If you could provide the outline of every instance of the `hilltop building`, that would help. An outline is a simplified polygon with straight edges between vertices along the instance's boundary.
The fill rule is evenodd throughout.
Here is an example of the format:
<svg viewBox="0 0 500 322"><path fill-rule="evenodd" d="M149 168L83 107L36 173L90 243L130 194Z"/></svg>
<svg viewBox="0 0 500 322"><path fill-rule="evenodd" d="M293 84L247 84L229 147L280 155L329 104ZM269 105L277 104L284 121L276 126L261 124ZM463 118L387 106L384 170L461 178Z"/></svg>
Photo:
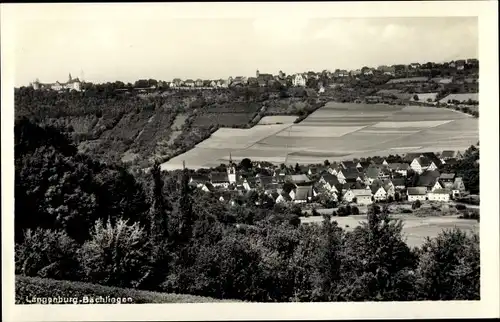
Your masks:
<svg viewBox="0 0 500 322"><path fill-rule="evenodd" d="M62 83L58 81L54 83L41 83L37 78L31 85L35 90L46 89L54 90L59 91L65 89L73 90L77 91L81 91L82 82L77 78L73 79L70 72L68 80L66 83Z"/></svg>

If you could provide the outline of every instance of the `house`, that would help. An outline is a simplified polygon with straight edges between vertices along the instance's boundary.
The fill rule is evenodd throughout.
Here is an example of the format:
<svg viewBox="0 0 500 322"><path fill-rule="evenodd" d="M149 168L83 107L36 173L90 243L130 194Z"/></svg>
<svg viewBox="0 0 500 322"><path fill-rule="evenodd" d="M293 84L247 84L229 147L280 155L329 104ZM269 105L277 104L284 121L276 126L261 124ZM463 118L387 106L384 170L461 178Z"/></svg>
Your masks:
<svg viewBox="0 0 500 322"><path fill-rule="evenodd" d="M289 194L283 192L275 199L275 203L280 204L281 204L293 201Z"/></svg>
<svg viewBox="0 0 500 322"><path fill-rule="evenodd" d="M343 161L339 164L345 169L352 168L356 169L357 167L357 163L353 161Z"/></svg>
<svg viewBox="0 0 500 322"><path fill-rule="evenodd" d="M442 173L439 178L439 179L443 184L445 189L451 189L453 186L454 185L455 173Z"/></svg>
<svg viewBox="0 0 500 322"><path fill-rule="evenodd" d="M206 183L200 185L200 187L199 187L202 191L207 192L215 192L216 190L216 189L210 182L206 182Z"/></svg>
<svg viewBox="0 0 500 322"><path fill-rule="evenodd" d="M374 180L379 179L383 179L388 178L390 174L388 170L385 169L380 166L372 165L370 165L365 171L365 176L368 178L369 184L372 184Z"/></svg>
<svg viewBox="0 0 500 322"><path fill-rule="evenodd" d="M457 190L461 193L466 191L465 185L462 178L460 177L456 177L454 183L453 189L456 190Z"/></svg>
<svg viewBox="0 0 500 322"><path fill-rule="evenodd" d="M420 175L417 182L417 186L422 187L424 187L428 190L426 191L431 191L436 188L442 188L438 181L438 177L430 175ZM439 186L435 185L438 184L439 184Z"/></svg>
<svg viewBox="0 0 500 322"><path fill-rule="evenodd" d="M382 186L378 184L373 184L370 187L371 192L375 201L383 201L387 200L387 193L383 186Z"/></svg>
<svg viewBox="0 0 500 322"><path fill-rule="evenodd" d="M290 192L290 196L292 199L294 203L305 203L311 201L314 195L313 186L311 185L307 185L305 186L298 186Z"/></svg>
<svg viewBox="0 0 500 322"><path fill-rule="evenodd" d="M192 175L189 180L189 184L193 185L194 186L199 187L204 184L208 182L210 182L210 180L209 176L196 174L194 175Z"/></svg>
<svg viewBox="0 0 500 322"><path fill-rule="evenodd" d="M243 187L248 191L255 190L257 187L257 180L254 178L245 178L243 181Z"/></svg>
<svg viewBox="0 0 500 322"><path fill-rule="evenodd" d="M197 79L195 82L195 87L203 87L204 83L204 81L200 79Z"/></svg>
<svg viewBox="0 0 500 322"><path fill-rule="evenodd" d="M300 175L287 175L285 180L291 182L295 184L299 184L309 182L311 181L307 175L303 174L298 174Z"/></svg>
<svg viewBox="0 0 500 322"><path fill-rule="evenodd" d="M414 159L410 165L410 168L414 171L420 174L426 170L436 170L438 167L433 160L425 156L421 156L419 157Z"/></svg>
<svg viewBox="0 0 500 322"><path fill-rule="evenodd" d="M425 187L408 187L407 190L408 201L417 201L415 200L425 201L427 197L427 188Z"/></svg>
<svg viewBox="0 0 500 322"><path fill-rule="evenodd" d="M395 186L392 181L393 180L384 180L382 184L383 184L382 186L384 189L386 193L386 195L388 199L390 198L394 199L395 193Z"/></svg>
<svg viewBox="0 0 500 322"><path fill-rule="evenodd" d="M361 161L356 164L356 168L361 171L368 168L368 167L373 164L372 163L367 161Z"/></svg>
<svg viewBox="0 0 500 322"><path fill-rule="evenodd" d="M421 155L421 153L406 153L403 158L403 161L410 163L416 158L420 157Z"/></svg>
<svg viewBox="0 0 500 322"><path fill-rule="evenodd" d="M300 74L295 74L292 81L293 86L298 87L302 87L306 86L306 79Z"/></svg>
<svg viewBox="0 0 500 322"><path fill-rule="evenodd" d="M173 80L171 84L171 87L179 87L183 86L183 81L181 79L177 78L173 79Z"/></svg>
<svg viewBox="0 0 500 322"><path fill-rule="evenodd" d="M339 183L340 183L336 176L333 175L329 173L325 173L320 179L319 182L326 190L336 192L338 193L338 189L335 187L339 185Z"/></svg>
<svg viewBox="0 0 500 322"><path fill-rule="evenodd" d="M370 179L362 173L359 173L358 178L357 176L356 181L365 185L370 185Z"/></svg>
<svg viewBox="0 0 500 322"><path fill-rule="evenodd" d="M459 70L464 70L466 62L465 60L457 60L456 62L455 60L456 69Z"/></svg>
<svg viewBox="0 0 500 322"><path fill-rule="evenodd" d="M428 193L427 196L427 197L429 201L434 201L447 202L451 199L450 198L451 191L447 189L437 189L433 191Z"/></svg>
<svg viewBox="0 0 500 322"><path fill-rule="evenodd" d="M440 154L440 158L441 162L446 163L447 163L446 161L450 159L460 159L463 157L460 151L445 150Z"/></svg>
<svg viewBox="0 0 500 322"><path fill-rule="evenodd" d="M348 202L354 202L354 201L358 204L368 205L372 203L372 194L370 189L348 189L344 194L343 199L347 201Z"/></svg>
<svg viewBox="0 0 500 322"><path fill-rule="evenodd" d="M233 79L231 76L230 81L231 79L230 83L228 80L229 86L235 87L233 86L242 86L247 85L247 80L246 78L241 76L238 76Z"/></svg>
<svg viewBox="0 0 500 322"><path fill-rule="evenodd" d="M273 75L271 74L264 74L259 72L259 70L257 70L256 73L256 77L259 82L262 81L264 81L267 85L267 82L274 79Z"/></svg>
<svg viewBox="0 0 500 322"><path fill-rule="evenodd" d="M351 179L352 180L357 181L359 175L360 175L359 171L355 168L346 168L338 171L337 176L338 179L340 183L344 183L348 181L347 180Z"/></svg>
<svg viewBox="0 0 500 322"><path fill-rule="evenodd" d="M229 185L229 179L227 173L221 172L212 172L210 176L210 183L215 187L222 187L227 189Z"/></svg>
<svg viewBox="0 0 500 322"><path fill-rule="evenodd" d="M337 176L339 171L343 168L337 165L332 165L328 167L327 172L328 172L333 175Z"/></svg>
<svg viewBox="0 0 500 322"><path fill-rule="evenodd" d="M184 82L184 86L189 87L195 87L195 81L191 80L193 79L189 79Z"/></svg>
<svg viewBox="0 0 500 322"><path fill-rule="evenodd" d="M400 178L392 178L391 181L393 185L395 190L404 190L406 187L406 179L404 178L398 177Z"/></svg>
<svg viewBox="0 0 500 322"><path fill-rule="evenodd" d="M222 191L218 193L217 194L218 200L221 202L227 202L232 206L234 206L236 203L233 193L232 193L228 191Z"/></svg>
<svg viewBox="0 0 500 322"><path fill-rule="evenodd" d="M410 170L411 169L409 164L407 163L389 163L387 167L391 172L396 173L397 173L403 176L407 176L408 170Z"/></svg>
<svg viewBox="0 0 500 322"><path fill-rule="evenodd" d="M308 170L307 174L310 176L313 176L319 174L319 169L316 167L310 167Z"/></svg>
<svg viewBox="0 0 500 322"><path fill-rule="evenodd" d="M227 81L225 80L221 79L217 81L217 87L220 88L227 88L229 85Z"/></svg>
<svg viewBox="0 0 500 322"><path fill-rule="evenodd" d="M211 80L213 81L210 81L209 86L214 88L217 87L217 82L215 80Z"/></svg>

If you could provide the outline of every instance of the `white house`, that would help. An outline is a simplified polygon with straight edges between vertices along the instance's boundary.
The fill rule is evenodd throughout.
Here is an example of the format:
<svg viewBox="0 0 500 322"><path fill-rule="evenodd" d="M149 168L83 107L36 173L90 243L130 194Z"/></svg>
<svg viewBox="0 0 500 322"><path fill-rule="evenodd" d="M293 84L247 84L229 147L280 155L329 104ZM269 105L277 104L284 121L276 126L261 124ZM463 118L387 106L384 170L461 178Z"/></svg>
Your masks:
<svg viewBox="0 0 500 322"><path fill-rule="evenodd" d="M425 201L427 197L427 188L425 187L408 187L407 190L408 201L417 201L415 200Z"/></svg>
<svg viewBox="0 0 500 322"><path fill-rule="evenodd" d="M303 87L306 86L306 79L300 74L296 74L292 80L293 86L299 86Z"/></svg>
<svg viewBox="0 0 500 322"><path fill-rule="evenodd" d="M229 183L229 179L227 173L212 173L211 176L211 184L215 187L222 187L226 189L228 188L230 181Z"/></svg>
<svg viewBox="0 0 500 322"><path fill-rule="evenodd" d="M336 176L329 174L325 174L320 178L319 182L327 191L331 192L338 193L337 187L335 186L339 184L339 182Z"/></svg>
<svg viewBox="0 0 500 322"><path fill-rule="evenodd" d="M353 199L356 198L356 203L359 204L367 205L372 203L371 189L348 189L344 194L343 199L347 201L348 202L353 202Z"/></svg>
<svg viewBox="0 0 500 322"><path fill-rule="evenodd" d="M437 189L430 192L427 195L429 201L433 201L448 202L450 199L450 190L446 189Z"/></svg>
<svg viewBox="0 0 500 322"><path fill-rule="evenodd" d="M311 186L298 186L297 188L292 190L289 194L294 203L305 203L311 201L311 200L314 195L313 187Z"/></svg>
<svg viewBox="0 0 500 322"><path fill-rule="evenodd" d="M410 168L417 173L421 174L422 173L427 170L430 171L436 170L437 168L436 164L431 160L428 158L421 156L422 157L415 158L410 165Z"/></svg>
<svg viewBox="0 0 500 322"><path fill-rule="evenodd" d="M431 187L431 191L440 190L446 188L438 181L440 180L436 180L436 181L432 188Z"/></svg>
<svg viewBox="0 0 500 322"><path fill-rule="evenodd" d="M383 186L377 187L376 186L372 188L373 197L375 201L382 201L387 199L387 195L386 191Z"/></svg>

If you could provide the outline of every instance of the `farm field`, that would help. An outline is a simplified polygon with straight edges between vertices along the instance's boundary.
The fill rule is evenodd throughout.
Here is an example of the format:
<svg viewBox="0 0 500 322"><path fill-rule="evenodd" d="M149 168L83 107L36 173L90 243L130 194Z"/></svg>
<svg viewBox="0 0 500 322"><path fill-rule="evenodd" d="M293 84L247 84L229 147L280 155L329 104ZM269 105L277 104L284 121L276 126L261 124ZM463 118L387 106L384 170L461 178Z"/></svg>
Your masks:
<svg viewBox="0 0 500 322"><path fill-rule="evenodd" d="M297 118L297 116L280 115L276 115L274 116L266 116L261 119L258 124L261 125L280 124L293 124L293 123Z"/></svg>
<svg viewBox="0 0 500 322"><path fill-rule="evenodd" d="M247 157L255 161L267 161L275 163L300 164L321 163L326 159L333 161L378 155L401 154L420 151L464 150L479 140L478 119L457 111L443 108L412 106L395 106L379 104L358 104L329 102L298 124L287 123L270 125L260 124L250 129L221 128L206 140L197 145L194 149L172 159L161 165L165 169L181 169L183 159L189 168L210 167L227 161L230 153L235 162ZM292 120L287 116L276 116L276 120Z"/></svg>
<svg viewBox="0 0 500 322"><path fill-rule="evenodd" d="M479 223L475 220L471 220L459 219L455 216L429 217L418 217L410 215L392 215L394 217L403 219L403 233L407 239L408 246L414 247L421 246L425 240L426 236L432 238L437 236L443 229L451 229L455 227L468 232L479 232ZM347 230L352 230L362 222L366 222L366 215L355 215L357 216L341 217L332 217L332 221L337 221L338 225ZM313 217L302 217L301 219L302 223L321 223L324 219L320 216L315 216Z"/></svg>
<svg viewBox="0 0 500 322"><path fill-rule="evenodd" d="M451 101L456 100L462 102L468 101L470 99L474 101L478 101L478 93L465 93L463 94L451 94L445 97L438 102L443 103L447 103L450 99Z"/></svg>

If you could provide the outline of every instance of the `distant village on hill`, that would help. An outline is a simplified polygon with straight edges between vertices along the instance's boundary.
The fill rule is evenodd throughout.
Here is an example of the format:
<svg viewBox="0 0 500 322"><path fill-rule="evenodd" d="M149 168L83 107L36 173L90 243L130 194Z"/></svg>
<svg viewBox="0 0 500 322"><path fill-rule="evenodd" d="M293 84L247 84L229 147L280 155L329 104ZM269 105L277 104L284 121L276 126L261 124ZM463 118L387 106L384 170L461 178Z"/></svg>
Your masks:
<svg viewBox="0 0 500 322"><path fill-rule="evenodd" d="M241 76L230 76L226 79L186 79L176 78L171 81L166 81L150 79L138 80L135 84L119 82L114 83L115 91L137 91L141 93L156 93L163 90L212 90L239 87L267 87L276 89L294 87L314 88L319 94L324 93L329 89L339 89L343 86L345 90L354 86L366 86L367 83L381 88L368 95L357 99L367 103L387 102L396 100L431 103L435 104L458 103L467 103L472 106L478 104L479 63L478 59L462 59L443 63L435 63L431 62L423 63L399 64L390 66L382 65L375 68L366 66L355 70L336 69L335 71L324 70L320 72L311 71L289 75L280 70L276 75L269 73L263 73L257 70L255 76L251 77ZM70 73L68 82L42 83L37 79L30 85L35 89L40 89L60 91L67 90L82 91L93 85L77 78L72 78ZM450 95L444 96L439 94L444 91L448 91Z"/></svg>

